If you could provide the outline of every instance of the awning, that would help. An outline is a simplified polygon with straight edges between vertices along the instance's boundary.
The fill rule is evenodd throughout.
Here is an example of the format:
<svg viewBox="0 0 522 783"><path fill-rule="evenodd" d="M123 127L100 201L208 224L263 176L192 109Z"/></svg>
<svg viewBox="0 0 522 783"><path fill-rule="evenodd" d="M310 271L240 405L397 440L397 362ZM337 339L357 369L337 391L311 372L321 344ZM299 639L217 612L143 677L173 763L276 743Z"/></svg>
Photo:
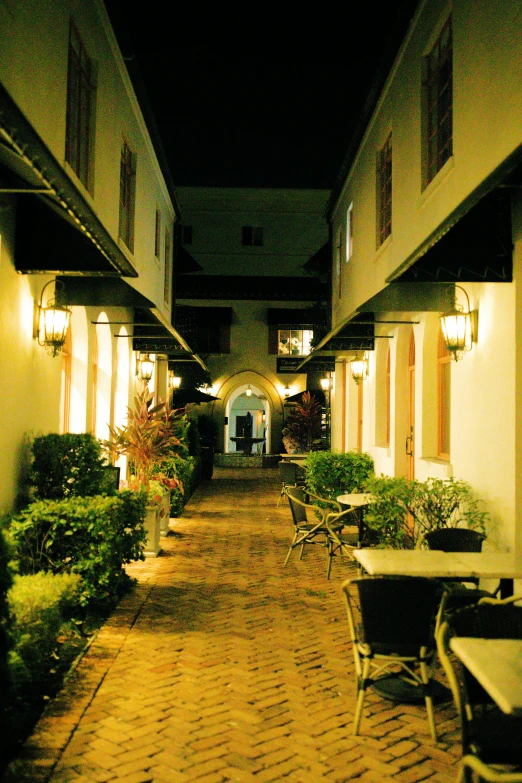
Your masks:
<svg viewBox="0 0 522 783"><path fill-rule="evenodd" d="M478 282L511 282L513 278L512 259L511 193L519 191L522 185L522 145L520 145L504 162L481 183L389 277L386 282L399 281Z"/></svg>
<svg viewBox="0 0 522 783"><path fill-rule="evenodd" d="M185 274L193 272L198 272L202 270L201 266L186 249L181 243L178 243L176 251L175 262L175 274Z"/></svg>
<svg viewBox="0 0 522 783"><path fill-rule="evenodd" d="M17 215L17 242L22 241L22 247L18 246L15 258L17 271L25 273L54 273L82 275L108 275L137 277L138 273L112 238L82 194L76 187L4 88L0 83L0 192L20 194Z"/></svg>

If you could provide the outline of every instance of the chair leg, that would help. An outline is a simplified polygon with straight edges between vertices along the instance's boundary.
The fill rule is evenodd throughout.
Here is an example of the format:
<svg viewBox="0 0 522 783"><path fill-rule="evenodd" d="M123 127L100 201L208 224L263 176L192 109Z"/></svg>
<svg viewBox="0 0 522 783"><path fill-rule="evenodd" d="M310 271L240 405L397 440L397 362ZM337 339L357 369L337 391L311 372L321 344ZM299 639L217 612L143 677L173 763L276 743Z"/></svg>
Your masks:
<svg viewBox="0 0 522 783"><path fill-rule="evenodd" d="M285 494L284 489L284 485L281 490L280 495L278 501L276 505L276 507L278 507L281 501L281 498L283 498Z"/></svg>
<svg viewBox="0 0 522 783"><path fill-rule="evenodd" d="M295 533L293 539L289 548L284 562L284 566L286 566L291 554L295 544L295 542L297 538L297 533Z"/></svg>
<svg viewBox="0 0 522 783"><path fill-rule="evenodd" d="M433 740L436 743L438 739L437 736L434 716L433 701L431 695L425 697L425 702L430 733ZM420 672L422 681L424 685L429 685L430 679L427 665L421 661L420 666Z"/></svg>
<svg viewBox="0 0 522 783"><path fill-rule="evenodd" d="M370 663L369 659L365 659L363 665L363 669L361 677L358 680L358 693L354 718L353 729L353 733L358 736L359 730L365 696L365 689L363 684L368 677L370 668Z"/></svg>
<svg viewBox="0 0 522 783"><path fill-rule="evenodd" d="M334 543L328 538L327 547L327 578L329 581L330 577L332 564L332 560L334 556Z"/></svg>

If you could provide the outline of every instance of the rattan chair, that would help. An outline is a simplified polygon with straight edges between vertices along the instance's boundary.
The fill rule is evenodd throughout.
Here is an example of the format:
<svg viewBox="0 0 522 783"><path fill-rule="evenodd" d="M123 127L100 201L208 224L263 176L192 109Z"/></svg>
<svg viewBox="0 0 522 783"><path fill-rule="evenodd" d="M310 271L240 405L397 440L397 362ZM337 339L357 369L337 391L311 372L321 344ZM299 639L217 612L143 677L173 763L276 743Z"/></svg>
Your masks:
<svg viewBox="0 0 522 783"><path fill-rule="evenodd" d="M322 498L300 487L289 486L285 488L285 493L288 497L294 526L294 535L284 562L285 567L293 550L297 547L301 547L300 558L302 558L305 546L311 544L319 544L327 549L327 578L330 574L332 558L336 552L337 543L331 541L331 531L335 529L338 533L344 526L344 521L350 513L351 509L343 510L341 506L337 501Z"/></svg>
<svg viewBox="0 0 522 783"><path fill-rule="evenodd" d="M442 587L437 580L422 577L394 576L361 576L344 581L342 588L346 601L349 628L353 647L358 694L353 727L354 734L358 734L367 690L399 666L411 684L419 688L425 702L430 732L433 740L437 741L432 698L433 680L433 662L435 651L434 627L442 596ZM356 617L360 611L360 620Z"/></svg>
<svg viewBox="0 0 522 783"><path fill-rule="evenodd" d="M420 539L417 544L417 548L427 547L434 550L441 550L445 552L481 552L483 543L486 539L485 535L475 530L467 528L447 527L433 530ZM470 605L478 603L482 598L494 598L500 588L500 583L494 593L479 588L479 578L467 577L463 579L445 579L444 583L448 593L445 603L445 612L449 613Z"/></svg>
<svg viewBox="0 0 522 783"><path fill-rule="evenodd" d="M449 644L452 636L461 636L492 639L503 638L522 639L522 607L512 605L513 601L519 600L520 596L501 601L486 599L477 605L461 609L442 622L437 634L438 655L450 685L461 727L462 755L458 783L471 783L475 772L479 778L492 783L522 783L522 718L505 714L493 703L491 698L464 665L451 653Z"/></svg>
<svg viewBox="0 0 522 783"><path fill-rule="evenodd" d="M281 489L277 504L278 507L281 499L285 497L285 489L289 486L304 486L305 480L303 468L293 462L282 460L278 464L282 485L281 483Z"/></svg>

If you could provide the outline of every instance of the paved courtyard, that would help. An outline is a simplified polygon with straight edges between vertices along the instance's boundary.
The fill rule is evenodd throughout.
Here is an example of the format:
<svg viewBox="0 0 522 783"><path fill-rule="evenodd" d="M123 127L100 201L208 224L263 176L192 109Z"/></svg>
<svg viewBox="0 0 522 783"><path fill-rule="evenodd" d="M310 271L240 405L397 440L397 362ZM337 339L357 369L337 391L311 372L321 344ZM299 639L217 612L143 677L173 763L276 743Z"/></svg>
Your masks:
<svg viewBox="0 0 522 783"><path fill-rule="evenodd" d="M440 741L436 746L431 741L423 707L398 705L370 693L358 738L352 735L355 689L352 654L339 584L356 570L349 560L335 559L330 582L326 578L325 550L310 546L301 562L295 552L286 568L282 567L293 529L286 500L276 507L280 485L277 469L215 469L214 478L200 487L165 539L161 556L131 566L129 570L138 580L137 590L125 598L76 667L58 698L53 701L27 744L22 764L6 775L6 783L219 783L265 783L272 781L303 783L356 781L372 783L449 783L455 780L460 749L453 705L436 707L436 720Z"/></svg>

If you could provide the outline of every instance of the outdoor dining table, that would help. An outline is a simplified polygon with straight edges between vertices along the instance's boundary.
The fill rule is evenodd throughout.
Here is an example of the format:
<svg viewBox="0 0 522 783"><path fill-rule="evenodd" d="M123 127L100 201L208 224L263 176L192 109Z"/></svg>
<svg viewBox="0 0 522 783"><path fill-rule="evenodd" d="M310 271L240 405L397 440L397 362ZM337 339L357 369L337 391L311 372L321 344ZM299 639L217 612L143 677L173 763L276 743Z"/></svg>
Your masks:
<svg viewBox="0 0 522 783"><path fill-rule="evenodd" d="M362 545L364 537L364 511L371 501L371 496L367 493L350 493L337 496L336 499L342 505L348 507L353 507L357 509L358 531L358 547Z"/></svg>
<svg viewBox="0 0 522 783"><path fill-rule="evenodd" d="M455 654L478 681L503 712L515 716L522 716L522 640L516 639L492 639L461 637L453 637L450 641L450 647Z"/></svg>
<svg viewBox="0 0 522 783"><path fill-rule="evenodd" d="M513 596L513 579L522 579L522 557L506 552L445 552L438 550L413 550L362 548L353 551L353 556L369 575L397 575L424 576L445 579L463 579L472 577L482 579L499 579L501 597Z"/></svg>

